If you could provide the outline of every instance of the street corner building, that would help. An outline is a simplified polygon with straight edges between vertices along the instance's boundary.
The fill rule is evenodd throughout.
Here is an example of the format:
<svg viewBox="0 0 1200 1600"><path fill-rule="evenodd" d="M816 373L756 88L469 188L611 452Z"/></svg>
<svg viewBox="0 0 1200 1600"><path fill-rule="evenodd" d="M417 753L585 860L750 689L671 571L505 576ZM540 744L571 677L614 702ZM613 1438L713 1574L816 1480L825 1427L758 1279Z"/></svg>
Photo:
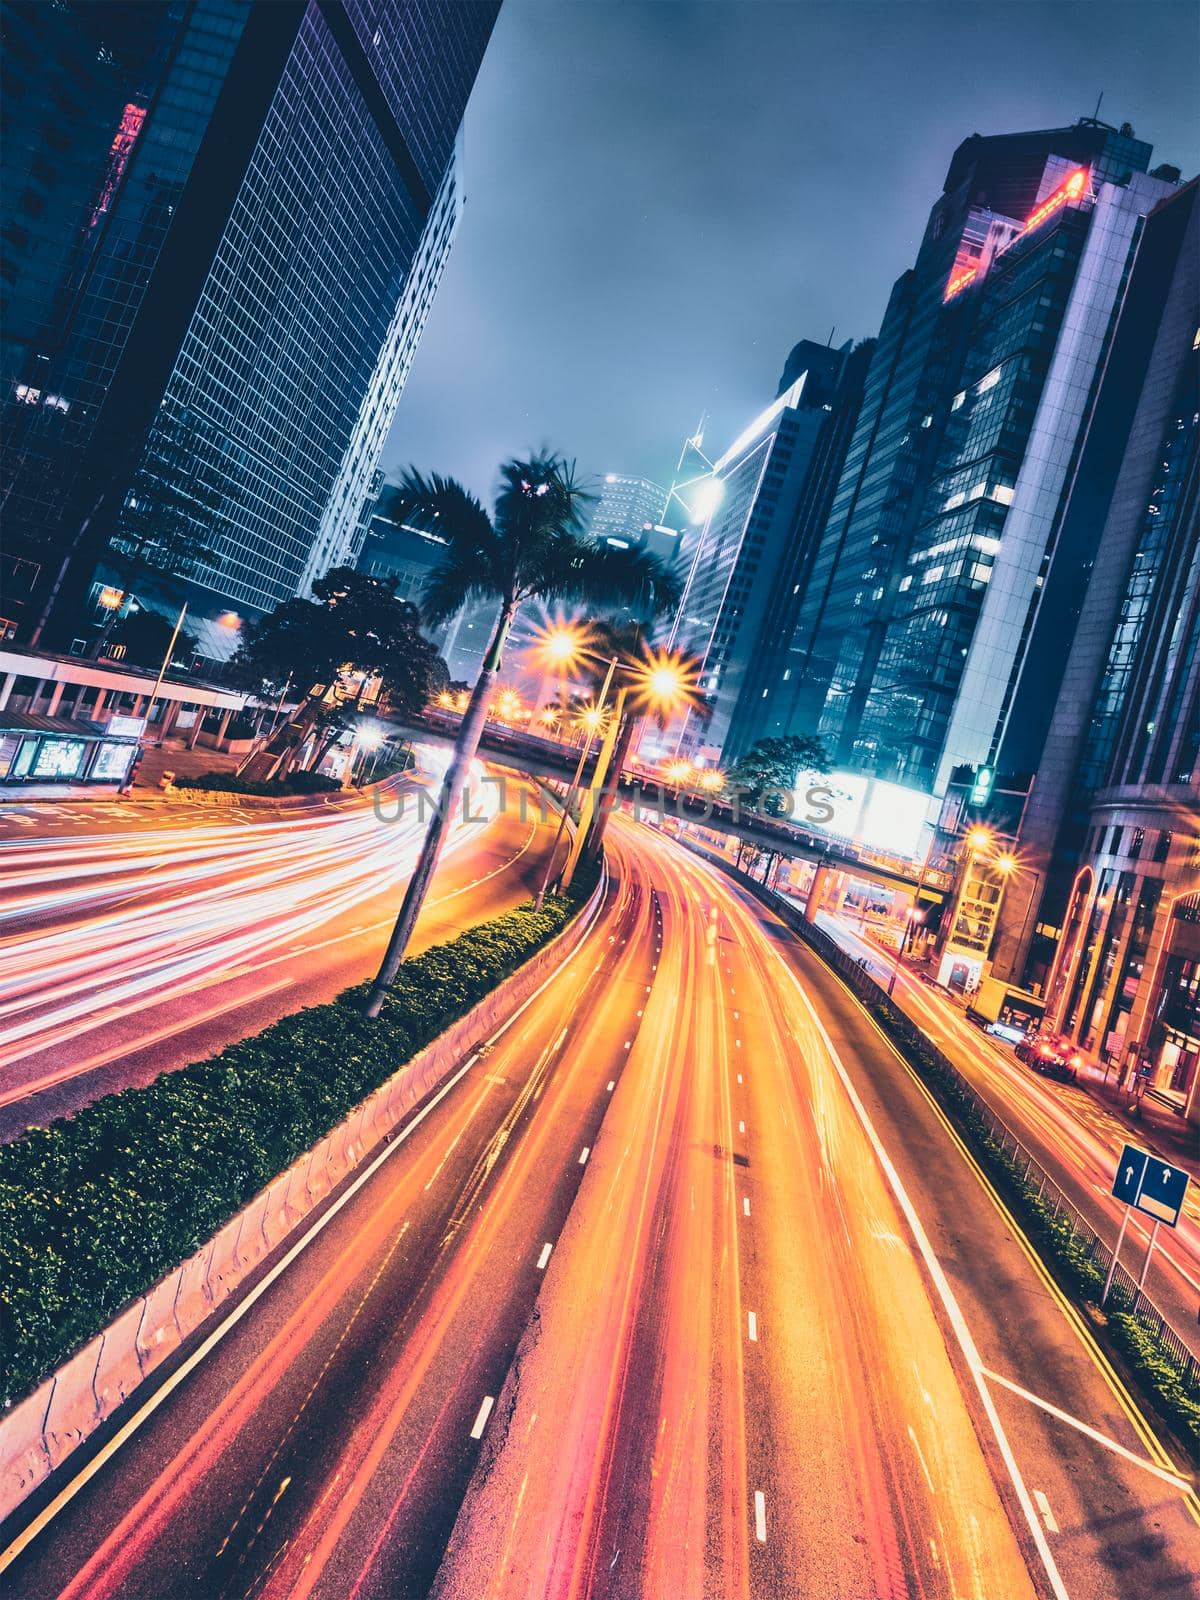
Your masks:
<svg viewBox="0 0 1200 1600"><path fill-rule="evenodd" d="M4 0L3 181L9 215L1 258L4 542L0 631L6 640L81 652L95 632L115 553L134 545L150 555L125 602L170 613L186 597L202 655L227 656L237 635L228 621L265 612L359 550L378 477L378 463L462 210L460 123L498 11L498 0L169 0L152 5ZM170 596L160 594L155 573L171 577Z"/></svg>

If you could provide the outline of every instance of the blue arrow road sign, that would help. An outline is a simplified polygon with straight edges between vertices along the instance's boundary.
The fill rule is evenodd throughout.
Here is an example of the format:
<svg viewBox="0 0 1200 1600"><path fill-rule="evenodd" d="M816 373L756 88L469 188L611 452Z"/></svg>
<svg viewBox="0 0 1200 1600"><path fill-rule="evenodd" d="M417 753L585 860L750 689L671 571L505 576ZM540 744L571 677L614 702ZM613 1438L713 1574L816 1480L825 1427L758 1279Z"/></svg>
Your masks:
<svg viewBox="0 0 1200 1600"><path fill-rule="evenodd" d="M1189 1180L1188 1172L1127 1144L1123 1149L1111 1192L1125 1203L1173 1227L1177 1226Z"/></svg>
<svg viewBox="0 0 1200 1600"><path fill-rule="evenodd" d="M1145 1152L1127 1145L1123 1147L1112 1190L1113 1195L1128 1205L1136 1205L1149 1156Z"/></svg>

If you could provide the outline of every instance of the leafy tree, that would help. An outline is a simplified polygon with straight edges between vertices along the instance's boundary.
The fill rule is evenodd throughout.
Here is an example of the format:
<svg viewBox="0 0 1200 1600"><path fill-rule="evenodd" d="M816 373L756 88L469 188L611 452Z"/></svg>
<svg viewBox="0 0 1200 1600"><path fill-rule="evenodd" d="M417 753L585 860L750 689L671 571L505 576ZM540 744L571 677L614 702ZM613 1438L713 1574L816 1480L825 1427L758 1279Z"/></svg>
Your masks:
<svg viewBox="0 0 1200 1600"><path fill-rule="evenodd" d="M301 702L297 715L266 746L276 768L314 732L317 736L310 765L316 764L337 735L351 724L369 678L379 676L387 704L408 715L421 710L446 685L449 676L435 646L422 635L418 607L396 595L396 578L376 578L343 566L332 569L313 585L313 599L297 598L280 603L271 613L247 625L232 671L235 679L256 692L282 693L290 686ZM356 683L348 677L351 672L363 675Z"/></svg>
<svg viewBox="0 0 1200 1600"><path fill-rule="evenodd" d="M827 773L830 759L821 739L805 735L790 735L782 737L759 739L732 767L728 775L730 783L746 792L752 804L758 805L765 795L767 813L778 816L784 813L782 801L770 791L793 791L799 772Z"/></svg>
<svg viewBox="0 0 1200 1600"><path fill-rule="evenodd" d="M599 544L582 532L582 514L589 497L576 481L572 464L543 451L526 459L509 459L500 469L500 486L490 515L476 497L454 480L407 470L398 487L392 515L446 540L445 558L426 586L421 612L432 625L448 619L466 603L491 602L498 606L495 629L461 725L441 795L377 977L367 1000L368 1015L377 1015L404 956L448 831L451 815L477 749L510 631L522 605L532 599L581 601L600 606L636 603L659 612L678 602L679 586L674 574L645 552Z"/></svg>

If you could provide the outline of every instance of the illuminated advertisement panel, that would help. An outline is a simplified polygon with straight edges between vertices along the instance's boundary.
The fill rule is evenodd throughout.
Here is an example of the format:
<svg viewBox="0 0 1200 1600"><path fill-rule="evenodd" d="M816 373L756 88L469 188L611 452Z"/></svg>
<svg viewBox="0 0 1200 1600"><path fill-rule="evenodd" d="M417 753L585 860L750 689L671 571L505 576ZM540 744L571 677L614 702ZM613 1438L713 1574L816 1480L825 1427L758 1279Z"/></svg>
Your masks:
<svg viewBox="0 0 1200 1600"><path fill-rule="evenodd" d="M924 853L923 835L931 797L922 791L844 771L823 775L809 771L797 775L794 821L817 832L851 840L871 850L916 860Z"/></svg>

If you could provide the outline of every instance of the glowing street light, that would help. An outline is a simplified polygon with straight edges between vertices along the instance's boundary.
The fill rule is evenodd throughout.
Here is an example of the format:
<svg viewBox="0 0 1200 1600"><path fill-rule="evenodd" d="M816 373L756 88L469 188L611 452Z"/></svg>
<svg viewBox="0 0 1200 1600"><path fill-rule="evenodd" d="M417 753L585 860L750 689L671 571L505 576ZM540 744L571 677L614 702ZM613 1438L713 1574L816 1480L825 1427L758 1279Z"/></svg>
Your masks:
<svg viewBox="0 0 1200 1600"><path fill-rule="evenodd" d="M967 833L967 842L970 848L974 851L982 850L988 848L992 842L992 833L984 827L974 827Z"/></svg>
<svg viewBox="0 0 1200 1600"><path fill-rule="evenodd" d="M647 651L642 659L629 664L627 671L632 696L640 711L650 711L661 717L699 704L702 698L700 693L698 662L679 653L658 649Z"/></svg>
<svg viewBox="0 0 1200 1600"><path fill-rule="evenodd" d="M585 657L592 639L592 631L584 624L560 620L554 622L547 628L532 635L531 652L538 664L544 668L564 673L573 670Z"/></svg>
<svg viewBox="0 0 1200 1600"><path fill-rule="evenodd" d="M698 785L702 790L713 793L720 791L725 785L725 774L718 769L705 769L700 773L698 779Z"/></svg>

